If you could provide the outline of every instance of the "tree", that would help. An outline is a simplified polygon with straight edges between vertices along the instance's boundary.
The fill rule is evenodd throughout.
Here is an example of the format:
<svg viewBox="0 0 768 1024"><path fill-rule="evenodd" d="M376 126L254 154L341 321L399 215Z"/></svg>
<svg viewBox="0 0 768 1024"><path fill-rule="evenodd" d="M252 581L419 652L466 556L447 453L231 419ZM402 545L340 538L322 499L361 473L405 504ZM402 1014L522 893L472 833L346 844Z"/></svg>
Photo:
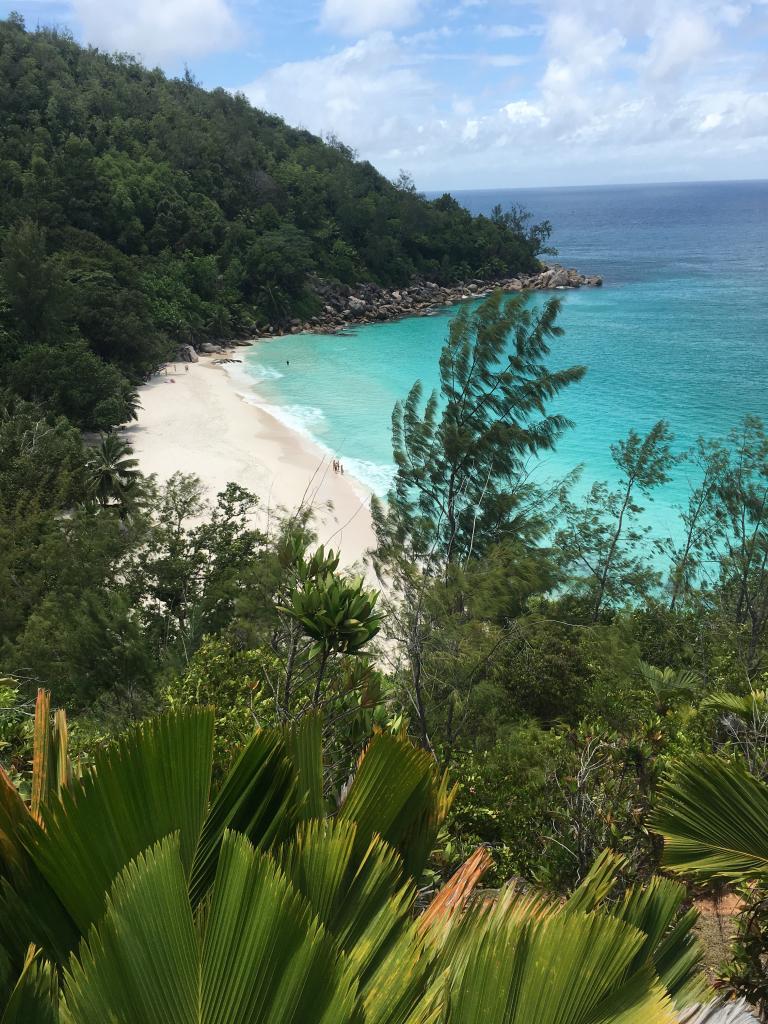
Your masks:
<svg viewBox="0 0 768 1024"><path fill-rule="evenodd" d="M548 220L532 224L532 214L519 204L511 204L507 211L503 211L502 206L497 204L492 210L490 218L493 223L500 225L507 231L516 236L524 238L530 246L535 256L544 255L557 255L557 250L546 245L552 233L552 223Z"/></svg>
<svg viewBox="0 0 768 1024"><path fill-rule="evenodd" d="M138 397L132 385L115 366L107 363L91 352L83 341L72 341L59 345L37 345L29 347L8 368L10 387L23 398L39 404L56 415L66 416L71 422L85 430L108 431L137 417Z"/></svg>
<svg viewBox="0 0 768 1024"><path fill-rule="evenodd" d="M86 456L80 432L63 418L47 417L40 407L13 397L11 393L0 391L0 509L20 515L31 507L60 510L70 508L80 500L83 493L86 464Z"/></svg>
<svg viewBox="0 0 768 1024"><path fill-rule="evenodd" d="M584 377L585 369L577 365L564 370L549 370L544 363L550 340L563 334L556 322L560 306L554 299L537 308L524 296L506 298L497 292L472 313L464 308L451 323L449 338L440 356L440 395L433 392L422 409L422 386L417 381L404 401L396 404L392 422L395 477L385 506L374 499L372 506L381 562L402 548L410 557L425 565L464 564L500 541L535 539L542 529L535 513L536 492L527 481L527 459L551 448L570 423L563 415L547 412L546 406L564 388Z"/></svg>
<svg viewBox="0 0 768 1024"><path fill-rule="evenodd" d="M550 340L563 334L556 322L560 304L553 299L538 308L525 296L504 297L498 292L472 313L464 308L451 324L449 338L440 354L440 396L432 394L422 410L422 388L418 381L393 413L393 454L397 472L385 505L372 498L372 514L378 540L373 561L395 595L387 611L394 633L405 650L410 678L409 699L415 707L421 744L431 750L425 663L431 649L439 650L448 633L439 635L446 611L461 630L469 604L466 587L476 581L482 589L485 570L498 580L520 575L520 590L529 594L537 588L526 584L526 578L550 582L537 546L546 530L550 497L528 481L529 459L552 448L570 421L546 408L562 389L584 377L583 366L551 371L545 364ZM478 651L472 660L481 668L502 645L493 640L484 654ZM437 704L445 705L444 685L458 681L437 673ZM469 663L465 677L466 687L474 687L478 672ZM451 591L448 597L432 590L435 579Z"/></svg>
<svg viewBox="0 0 768 1024"><path fill-rule="evenodd" d="M676 461L671 449L673 437L665 420L656 423L644 438L631 429L626 439L611 447L612 458L622 475L620 486L613 491L603 482L594 483L581 507L566 499L563 504L565 527L558 533L557 542L563 554L565 565L576 572L590 598L590 621L598 622L606 599L615 604L636 593L645 594L657 579L657 574L648 569L643 553L636 548L648 531L632 527L634 520L643 510L635 501L635 490L647 495L669 479L669 471Z"/></svg>
<svg viewBox="0 0 768 1024"><path fill-rule="evenodd" d="M47 254L46 232L31 220L25 218L7 233L2 248L2 260L0 264L0 278L12 312L17 320L23 344L28 345L48 341L66 331L68 303L62 275L55 263Z"/></svg>
<svg viewBox="0 0 768 1024"><path fill-rule="evenodd" d="M713 486L716 496L709 523L707 552L719 569L715 598L732 624L747 637L742 659L750 680L762 667L762 646L768 621L768 439L762 419L748 415L741 426L730 433L727 446L718 441L709 444L709 455L714 469Z"/></svg>
<svg viewBox="0 0 768 1024"><path fill-rule="evenodd" d="M137 495L141 475L138 469L138 461L132 457L133 451L129 444L115 434L102 435L99 445L92 450L89 462L87 487L96 501L103 507L116 506L122 515L126 514Z"/></svg>
<svg viewBox="0 0 768 1024"><path fill-rule="evenodd" d="M679 602L691 594L695 587L701 568L702 554L712 542L711 532L713 511L716 498L716 482L720 453L713 450L701 437L692 456L696 467L701 472L701 478L691 490L687 506L681 513L681 520L684 527L683 543L676 544L670 540L661 542L660 547L669 554L671 562L669 585L669 610L674 612Z"/></svg>

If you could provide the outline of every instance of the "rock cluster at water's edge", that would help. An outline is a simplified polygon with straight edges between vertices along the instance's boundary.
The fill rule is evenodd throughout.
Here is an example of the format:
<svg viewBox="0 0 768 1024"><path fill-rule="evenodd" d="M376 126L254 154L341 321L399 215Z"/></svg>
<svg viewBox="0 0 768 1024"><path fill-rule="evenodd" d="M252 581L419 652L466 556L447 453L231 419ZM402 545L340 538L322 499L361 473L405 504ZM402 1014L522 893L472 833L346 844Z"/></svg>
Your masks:
<svg viewBox="0 0 768 1024"><path fill-rule="evenodd" d="M420 281L400 289L387 289L372 283L361 283L354 287L315 280L311 285L322 305L320 311L306 321L296 319L274 324L253 333L249 340L240 342L204 343L198 346L199 351L208 354L220 353L233 344L247 344L259 338L304 333L334 333L354 326L394 320L411 316L427 316L433 314L437 308L480 297L498 289L509 292L573 289L583 287L601 287L603 277L583 275L576 270L558 265L551 265L535 274L489 280L473 280L450 286L441 286L433 282ZM188 345L181 345L177 354L177 360L191 360L194 349Z"/></svg>
<svg viewBox="0 0 768 1024"><path fill-rule="evenodd" d="M269 335L284 333L329 333L357 325L388 321L410 316L430 315L436 308L479 297L497 289L510 292L599 287L603 282L601 277L584 275L575 270L553 265L536 274L490 280L474 280L450 286L441 286L433 282L423 281L398 289L387 289L372 283L361 284L355 287L333 285L318 281L312 286L323 303L322 310L305 322L294 320L285 327L270 328L265 333Z"/></svg>

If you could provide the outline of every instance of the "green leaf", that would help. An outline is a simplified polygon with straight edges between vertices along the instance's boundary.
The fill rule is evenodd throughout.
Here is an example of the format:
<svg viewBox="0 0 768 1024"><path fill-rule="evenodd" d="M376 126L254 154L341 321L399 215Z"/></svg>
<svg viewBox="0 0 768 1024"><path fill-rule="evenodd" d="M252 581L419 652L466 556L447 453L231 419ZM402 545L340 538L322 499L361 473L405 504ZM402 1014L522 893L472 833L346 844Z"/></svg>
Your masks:
<svg viewBox="0 0 768 1024"><path fill-rule="evenodd" d="M323 725L321 716L317 714L308 714L296 725L285 731L285 739L288 751L297 773L300 814L301 818L320 818L324 815L323 784L322 736Z"/></svg>
<svg viewBox="0 0 768 1024"><path fill-rule="evenodd" d="M702 948L692 930L698 916L697 911L691 910L677 917L687 895L686 886L668 879L654 878L647 885L634 887L609 911L612 915L639 929L645 936L645 941L635 961L634 969L640 969L646 962L650 962L663 985L680 1008L706 1000L712 993L701 973Z"/></svg>
<svg viewBox="0 0 768 1024"><path fill-rule="evenodd" d="M41 950L30 947L21 974L6 1003L0 1020L0 1024L58 1024L58 978L55 968L47 961L43 959Z"/></svg>
<svg viewBox="0 0 768 1024"><path fill-rule="evenodd" d="M199 947L187 891L187 879L181 859L178 835L165 839L133 860L118 876L109 895L103 920L93 927L65 975L63 1024L102 1024L107 1021L129 1024L189 1024L199 1020Z"/></svg>
<svg viewBox="0 0 768 1024"><path fill-rule="evenodd" d="M628 971L643 945L643 935L626 923L600 914L566 911L525 901L502 899L492 910L469 916L469 925L461 929L467 953L455 959L447 984L450 1023L457 1024L630 1024L673 1024L668 1000L648 967L628 977Z"/></svg>
<svg viewBox="0 0 768 1024"><path fill-rule="evenodd" d="M0 770L0 946L4 948L16 974L21 972L29 942L43 948L45 955L59 963L63 962L80 937L78 928L56 893L40 872L30 852L43 839L41 830L5 773Z"/></svg>
<svg viewBox="0 0 768 1024"><path fill-rule="evenodd" d="M212 710L191 708L148 719L96 754L94 765L83 777L61 791L60 800L42 808L45 831L34 834L28 844L36 864L83 934L103 913L105 897L116 875L132 858L164 836L179 832L181 862L188 873L205 814L210 784L214 718Z"/></svg>
<svg viewBox="0 0 768 1024"><path fill-rule="evenodd" d="M202 952L202 1022L213 1024L349 1024L362 1020L356 1005L356 986L351 972L335 946L311 914L310 907L291 886L270 858L257 854L244 838L230 833L224 840Z"/></svg>
<svg viewBox="0 0 768 1024"><path fill-rule="evenodd" d="M661 785L658 807L651 815L649 825L665 837L664 863L673 870L705 878L720 877L736 880L768 878L768 785L751 775L741 764L726 761L716 756L683 759Z"/></svg>
<svg viewBox="0 0 768 1024"><path fill-rule="evenodd" d="M258 854L244 837L228 832L223 841L209 910L204 919L201 939L197 936L176 837L168 838L135 860L116 880L103 921L94 927L66 975L63 1024L236 1024L363 1024L354 979L343 956L312 915L309 907L268 856Z"/></svg>
<svg viewBox="0 0 768 1024"><path fill-rule="evenodd" d="M596 909L610 893L615 886L618 873L628 865L625 857L610 850L604 850L595 861L588 873L571 895L566 905L568 909L587 912Z"/></svg>
<svg viewBox="0 0 768 1024"><path fill-rule="evenodd" d="M439 776L434 761L428 753L415 747L411 743L388 734L375 735L363 756L338 816L340 820L352 820L358 824L356 848L361 856L373 835L378 834L402 855L406 872L417 881L422 873L453 796L453 791L449 792L445 778Z"/></svg>
<svg viewBox="0 0 768 1024"><path fill-rule="evenodd" d="M338 821L310 821L301 826L294 841L285 845L278 853L278 859L296 888L307 898L321 923L334 935L342 949L349 955L365 986L379 967L383 956L404 931L410 917L416 894L412 884L403 885L402 861L396 852L378 836L372 839L362 858L356 855L356 826L354 822Z"/></svg>
<svg viewBox="0 0 768 1024"><path fill-rule="evenodd" d="M285 740L279 731L263 730L254 734L231 769L213 802L203 825L195 855L190 880L190 890L193 906L197 905L209 888L215 875L220 846L226 829L232 829L244 833L257 848L267 848L285 838L292 831L297 819L299 801L296 770L288 758Z"/></svg>

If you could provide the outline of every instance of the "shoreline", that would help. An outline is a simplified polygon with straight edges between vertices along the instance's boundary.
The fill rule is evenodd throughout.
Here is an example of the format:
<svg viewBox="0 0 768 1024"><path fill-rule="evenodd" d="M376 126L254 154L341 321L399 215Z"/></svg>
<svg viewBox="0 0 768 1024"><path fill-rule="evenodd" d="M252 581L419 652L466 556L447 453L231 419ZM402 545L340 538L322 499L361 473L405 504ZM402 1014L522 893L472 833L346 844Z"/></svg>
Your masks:
<svg viewBox="0 0 768 1024"><path fill-rule="evenodd" d="M370 492L360 480L333 472L330 455L304 435L290 428L259 406L257 389L240 381L214 358L201 354L196 362L181 363L160 373L139 390L141 405L138 421L121 431L133 448L141 471L165 483L176 471L199 477L207 500L211 505L229 481L236 483L257 495L261 504L253 520L258 527L270 533L277 515L292 515L302 507L313 510L312 526L319 542L339 551L343 567L365 569L365 554L375 541L369 508Z"/></svg>
<svg viewBox="0 0 768 1024"><path fill-rule="evenodd" d="M585 275L574 269L551 263L538 273L489 280L477 279L449 286L441 286L433 282L420 282L398 289L388 289L369 282L351 286L330 284L316 279L311 286L322 309L306 320L294 318L260 328L256 326L240 340L229 339L202 343L196 349L189 343L178 344L177 359L194 361L196 351L206 354L224 354L234 346L299 334L331 334L366 325L434 315L438 309L482 298L496 290L508 293L547 291L561 291L603 287L603 278L598 275Z"/></svg>
<svg viewBox="0 0 768 1024"><path fill-rule="evenodd" d="M325 293L325 313L305 323L294 321L288 329L271 328L247 339L201 344L198 351L188 344L179 344L174 369L164 369L139 389L141 405L138 421L122 429L144 473L165 482L176 472L199 477L209 506L230 481L254 493L260 501L253 524L271 534L276 518L290 517L302 509L310 509L317 542L338 550L342 567L367 571L366 553L376 544L370 512L371 489L355 476L333 472L333 455L307 434L287 424L263 407L257 388L240 370L239 349L298 333L333 333L372 323L432 315L437 308L479 298L496 287L506 292L599 287L602 281L556 265L534 276L490 282L478 280L446 289L430 282L391 292L372 284L335 290Z"/></svg>

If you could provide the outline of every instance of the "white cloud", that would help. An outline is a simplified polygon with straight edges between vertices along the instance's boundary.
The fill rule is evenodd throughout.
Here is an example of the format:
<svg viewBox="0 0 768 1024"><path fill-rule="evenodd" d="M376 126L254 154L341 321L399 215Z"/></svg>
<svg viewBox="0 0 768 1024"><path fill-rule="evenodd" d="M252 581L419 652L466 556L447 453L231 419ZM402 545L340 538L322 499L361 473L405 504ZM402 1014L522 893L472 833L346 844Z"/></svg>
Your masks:
<svg viewBox="0 0 768 1024"><path fill-rule="evenodd" d="M664 78L682 72L689 72L698 60L715 50L720 37L707 17L691 12L681 11L676 13L653 32L653 38L647 54L647 64L651 75L656 78Z"/></svg>
<svg viewBox="0 0 768 1024"><path fill-rule="evenodd" d="M324 0L321 19L323 27L347 36L360 37L379 30L400 28L411 24L417 20L421 12L422 0Z"/></svg>
<svg viewBox="0 0 768 1024"><path fill-rule="evenodd" d="M84 37L91 43L107 49L126 51L140 55L147 63L178 57L190 57L225 49L237 40L237 27L232 11L225 0L72 0L72 10L82 27Z"/></svg>
<svg viewBox="0 0 768 1024"><path fill-rule="evenodd" d="M477 138L479 130L479 122L476 120L468 120L465 124L462 130L462 139L466 142L472 142Z"/></svg>
<svg viewBox="0 0 768 1024"><path fill-rule="evenodd" d="M427 34L374 33L326 57L278 66L244 89L257 103L313 130L334 132L390 175L407 166L422 187L581 182L759 174L768 150L768 68L753 47L768 6L713 0L682 0L673 10L665 0L539 0L538 11L546 30L534 52L526 46L526 69L501 82L498 75L483 74L483 66L515 67L522 62L518 55L473 53L461 28L463 48L454 41L447 52L439 23ZM500 25L496 38L517 38L517 25Z"/></svg>
<svg viewBox="0 0 768 1024"><path fill-rule="evenodd" d="M412 60L391 33L377 33L327 57L281 65L243 88L246 95L257 105L280 114L290 123L302 125L318 133L333 132L365 155L380 154L409 143L413 134L437 116L432 108L437 89L413 64Z"/></svg>
<svg viewBox="0 0 768 1024"><path fill-rule="evenodd" d="M545 114L541 108L524 100L507 103L502 109L504 113L510 122L517 125L526 125L535 124L543 126L549 123L549 117Z"/></svg>
<svg viewBox="0 0 768 1024"><path fill-rule="evenodd" d="M524 38L543 34L545 26L536 24L532 25L495 24L478 26L476 31L481 34L500 39L511 39Z"/></svg>

